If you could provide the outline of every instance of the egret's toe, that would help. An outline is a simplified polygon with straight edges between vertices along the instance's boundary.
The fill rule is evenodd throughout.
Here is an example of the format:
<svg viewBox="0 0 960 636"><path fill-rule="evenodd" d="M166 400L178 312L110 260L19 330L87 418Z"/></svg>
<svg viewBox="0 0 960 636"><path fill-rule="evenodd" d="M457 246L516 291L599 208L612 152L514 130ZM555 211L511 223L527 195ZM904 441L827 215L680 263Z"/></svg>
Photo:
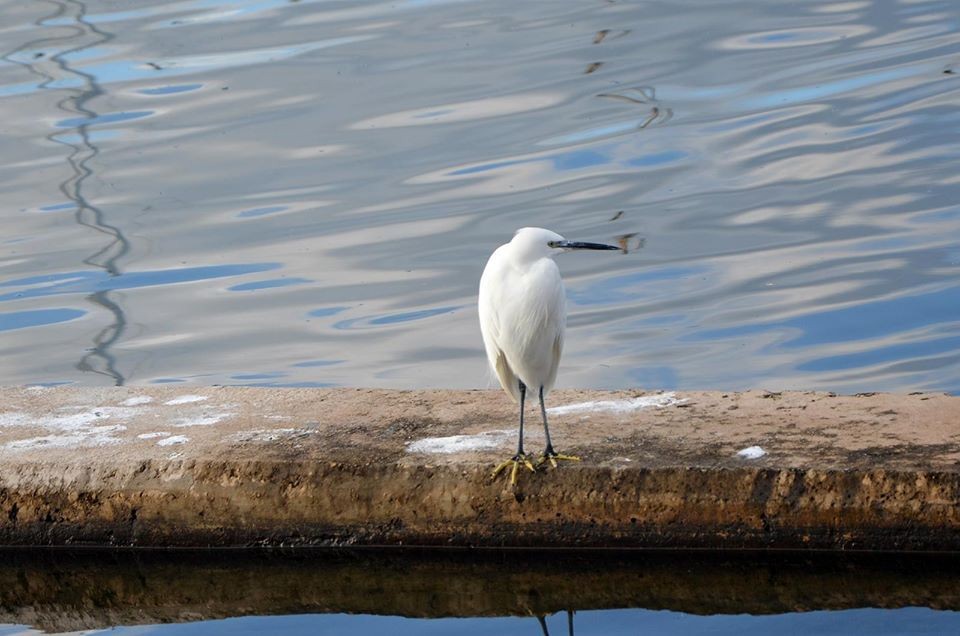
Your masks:
<svg viewBox="0 0 960 636"><path fill-rule="evenodd" d="M524 454L518 454L513 457L503 462L496 466L492 473L491 478L494 479L507 468L511 466L510 475L510 480L512 485L516 484L517 473L521 466L526 468L531 472L537 471L530 459Z"/></svg>
<svg viewBox="0 0 960 636"><path fill-rule="evenodd" d="M551 448L548 448L542 453L537 462L537 467L549 462L554 469L558 466L558 461L581 461L580 457L571 455L567 455L558 453Z"/></svg>

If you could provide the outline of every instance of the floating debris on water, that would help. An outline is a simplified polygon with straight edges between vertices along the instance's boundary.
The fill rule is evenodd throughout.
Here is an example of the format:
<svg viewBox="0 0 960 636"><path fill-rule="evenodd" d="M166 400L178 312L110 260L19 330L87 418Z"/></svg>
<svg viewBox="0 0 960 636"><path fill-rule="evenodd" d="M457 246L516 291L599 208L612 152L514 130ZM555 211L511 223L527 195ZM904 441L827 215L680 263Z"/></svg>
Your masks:
<svg viewBox="0 0 960 636"><path fill-rule="evenodd" d="M634 238L638 234L634 233L628 233L619 236L617 239L618 244L624 254L628 254L631 248L630 245L630 239ZM640 239L637 243L635 250L643 247L644 243L644 239Z"/></svg>

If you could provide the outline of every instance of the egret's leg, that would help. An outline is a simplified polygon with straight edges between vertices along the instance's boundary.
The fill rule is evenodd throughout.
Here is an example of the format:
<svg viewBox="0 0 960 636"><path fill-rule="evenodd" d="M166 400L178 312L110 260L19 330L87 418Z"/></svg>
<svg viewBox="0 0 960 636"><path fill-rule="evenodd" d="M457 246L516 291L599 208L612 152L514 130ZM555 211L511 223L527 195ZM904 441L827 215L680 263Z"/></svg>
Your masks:
<svg viewBox="0 0 960 636"><path fill-rule="evenodd" d="M524 407L525 403L526 386L522 381L518 381L520 394L520 419L519 434L517 454L513 457L499 464L494 470L492 476L494 478L508 466L512 466L511 473L511 484L516 484L516 475L521 465L535 473L535 468L530 460L525 454L523 450Z"/></svg>
<svg viewBox="0 0 960 636"><path fill-rule="evenodd" d="M546 446L545 454L554 454L548 426L543 393L543 388L541 385L539 392L539 400L542 418L545 432Z"/></svg>
<svg viewBox="0 0 960 636"><path fill-rule="evenodd" d="M545 432L546 444L545 451L538 461L538 465L542 464L548 461L553 467L557 467L557 460L566 460L579 461L580 457L558 454L553 448L548 427L546 411L545 407L543 387L541 385L539 393L539 399L542 418Z"/></svg>
<svg viewBox="0 0 960 636"><path fill-rule="evenodd" d="M546 622L544 616L537 616L537 618L541 628L543 636L550 636Z"/></svg>
<svg viewBox="0 0 960 636"><path fill-rule="evenodd" d="M523 440L524 418L526 386L522 381L518 381L519 385L520 399L519 426L519 432L517 456L524 456L523 447Z"/></svg>

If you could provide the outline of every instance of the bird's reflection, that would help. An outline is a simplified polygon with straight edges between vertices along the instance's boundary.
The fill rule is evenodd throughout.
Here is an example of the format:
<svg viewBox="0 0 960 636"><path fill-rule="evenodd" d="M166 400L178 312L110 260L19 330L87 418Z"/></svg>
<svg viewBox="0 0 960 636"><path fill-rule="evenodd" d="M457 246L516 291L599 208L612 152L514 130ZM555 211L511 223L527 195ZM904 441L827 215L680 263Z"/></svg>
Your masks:
<svg viewBox="0 0 960 636"><path fill-rule="evenodd" d="M101 152L90 135L89 125L98 114L87 104L104 93L95 76L71 66L67 56L111 41L113 35L101 30L86 19L86 5L75 0L44 0L54 5L54 12L35 22L40 28L55 20L59 29L65 21L73 33L67 36L35 39L8 53L3 58L27 68L30 72L43 79L38 88L47 88L53 81L68 79L79 80L79 88L63 89L69 92L56 106L79 122L66 132L62 129L47 136L48 140L71 148L67 160L71 173L59 186L60 192L76 205L75 220L77 224L101 234L105 237L105 244L83 260L86 265L102 269L112 278L121 274L120 261L130 251L130 243L119 227L108 222L103 210L86 198L84 186L93 173L90 162ZM125 384L125 377L118 369L111 346L121 338L127 327L128 318L109 287L87 296L86 300L108 313L111 322L94 336L92 345L75 365L78 370L106 376L117 386ZM18 60L20 51L36 51L28 61Z"/></svg>
<svg viewBox="0 0 960 636"><path fill-rule="evenodd" d="M566 610L567 620L567 632L568 636L574 636L574 610ZM549 629L546 620L546 616L538 616L537 619L541 628L543 636L550 636Z"/></svg>

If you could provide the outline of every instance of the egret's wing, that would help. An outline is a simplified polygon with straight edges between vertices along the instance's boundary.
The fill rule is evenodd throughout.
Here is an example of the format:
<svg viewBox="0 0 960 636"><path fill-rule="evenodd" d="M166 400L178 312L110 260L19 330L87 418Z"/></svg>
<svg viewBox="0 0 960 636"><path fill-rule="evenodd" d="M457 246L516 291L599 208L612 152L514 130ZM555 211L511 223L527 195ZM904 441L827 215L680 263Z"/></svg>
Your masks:
<svg viewBox="0 0 960 636"><path fill-rule="evenodd" d="M502 387L515 401L519 401L518 378L509 364L503 349L500 315L497 309L504 288L500 285L503 262L502 249L498 249L491 257L481 278L478 301L478 310L483 341L490 367L495 373Z"/></svg>
<svg viewBox="0 0 960 636"><path fill-rule="evenodd" d="M549 391L555 384L563 348L566 323L566 314L567 310L565 289L562 280L554 263L550 260L551 271L553 275L549 277L553 286L545 293L544 304L549 308L543 330L550 350L549 361L549 366L546 370L546 376L543 383L545 393Z"/></svg>
<svg viewBox="0 0 960 636"><path fill-rule="evenodd" d="M515 401L519 401L519 380L510 367L505 354L498 350L494 366L499 382L504 389Z"/></svg>
<svg viewBox="0 0 960 636"><path fill-rule="evenodd" d="M482 329L486 351L490 366L495 373L501 386L515 401L519 401L519 380L508 361L507 356L501 347L500 338L500 331L496 312L483 312L487 314Z"/></svg>
<svg viewBox="0 0 960 636"><path fill-rule="evenodd" d="M564 342L564 331L561 329L554 339L552 351L552 364L544 387L546 392L550 390L555 383Z"/></svg>

